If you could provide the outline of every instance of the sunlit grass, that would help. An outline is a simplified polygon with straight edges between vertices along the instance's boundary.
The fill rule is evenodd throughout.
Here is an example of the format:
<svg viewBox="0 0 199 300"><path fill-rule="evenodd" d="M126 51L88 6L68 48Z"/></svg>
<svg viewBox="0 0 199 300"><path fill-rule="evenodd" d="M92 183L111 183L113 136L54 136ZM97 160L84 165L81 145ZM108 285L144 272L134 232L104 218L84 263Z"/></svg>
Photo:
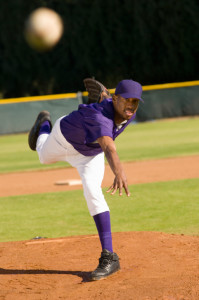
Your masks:
<svg viewBox="0 0 199 300"><path fill-rule="evenodd" d="M148 122L129 125L121 135L115 141L119 155L121 160L126 161L153 159L171 157L191 155L199 154L199 136L198 132L199 124L199 118L190 118L185 119L166 121ZM28 146L28 134L18 134L14 135L0 136L0 173L42 169L65 167L67 164L62 162L50 165L40 165L36 151L31 151Z"/></svg>
<svg viewBox="0 0 199 300"><path fill-rule="evenodd" d="M194 235L199 235L199 203L198 199L199 191L199 179L191 179L177 181L156 183L152 183L130 186L131 197L115 195L105 194L111 212L112 232L131 231L158 231ZM51 238L78 235L97 234L93 219L89 214L82 190L31 195L4 197L0 198L0 209L1 213L0 224L0 241L28 240L38 236Z"/></svg>

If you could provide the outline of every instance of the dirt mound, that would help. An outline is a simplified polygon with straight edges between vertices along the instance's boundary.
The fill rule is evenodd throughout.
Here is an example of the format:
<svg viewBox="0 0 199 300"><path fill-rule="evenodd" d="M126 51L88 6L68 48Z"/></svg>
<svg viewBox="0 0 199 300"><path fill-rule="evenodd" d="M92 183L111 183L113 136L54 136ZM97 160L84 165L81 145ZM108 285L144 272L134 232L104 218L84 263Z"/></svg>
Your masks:
<svg viewBox="0 0 199 300"><path fill-rule="evenodd" d="M52 300L63 299L101 299L116 299L155 300L199 300L199 237L186 236L182 235L172 235L154 232L127 232L125 233L113 233L114 248L120 258L121 270L107 279L96 282L89 282L90 272L96 268L101 249L97 235L68 237L57 239L48 239L2 243L0 245L0 251L1 255L0 260L0 299L13 300L41 300L48 299Z"/></svg>

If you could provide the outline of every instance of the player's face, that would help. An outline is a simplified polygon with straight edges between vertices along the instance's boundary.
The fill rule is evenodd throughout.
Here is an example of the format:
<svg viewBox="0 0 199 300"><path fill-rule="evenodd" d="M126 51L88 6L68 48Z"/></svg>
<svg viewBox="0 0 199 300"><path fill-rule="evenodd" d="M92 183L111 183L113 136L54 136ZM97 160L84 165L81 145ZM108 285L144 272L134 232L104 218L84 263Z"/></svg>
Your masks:
<svg viewBox="0 0 199 300"><path fill-rule="evenodd" d="M115 112L115 123L118 124L124 121L124 120L128 120L131 118L138 108L139 103L139 99L135 98L124 98L119 95L113 95L113 104Z"/></svg>

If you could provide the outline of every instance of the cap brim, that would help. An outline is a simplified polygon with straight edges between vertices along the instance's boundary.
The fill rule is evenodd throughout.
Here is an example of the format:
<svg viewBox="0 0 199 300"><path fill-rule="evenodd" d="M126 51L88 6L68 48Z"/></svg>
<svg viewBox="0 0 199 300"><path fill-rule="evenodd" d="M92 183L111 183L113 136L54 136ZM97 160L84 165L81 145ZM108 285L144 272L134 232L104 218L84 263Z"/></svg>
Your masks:
<svg viewBox="0 0 199 300"><path fill-rule="evenodd" d="M136 95L135 94L133 95L128 93L124 93L122 94L118 94L124 98L134 98L138 99L142 102L144 102L144 100Z"/></svg>

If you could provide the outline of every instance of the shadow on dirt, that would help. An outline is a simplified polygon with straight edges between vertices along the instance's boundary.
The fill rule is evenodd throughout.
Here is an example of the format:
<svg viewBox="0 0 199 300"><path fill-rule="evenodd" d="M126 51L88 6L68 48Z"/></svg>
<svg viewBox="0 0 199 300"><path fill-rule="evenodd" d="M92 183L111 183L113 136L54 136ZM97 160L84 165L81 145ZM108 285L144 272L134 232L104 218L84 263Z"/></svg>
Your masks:
<svg viewBox="0 0 199 300"><path fill-rule="evenodd" d="M40 270L36 269L30 270L24 270L8 269L4 269L0 268L0 275L24 275L33 274L37 275L42 274L54 274L71 275L77 276L81 278L82 278L82 282L90 282L91 272L73 271L69 271L51 270Z"/></svg>

